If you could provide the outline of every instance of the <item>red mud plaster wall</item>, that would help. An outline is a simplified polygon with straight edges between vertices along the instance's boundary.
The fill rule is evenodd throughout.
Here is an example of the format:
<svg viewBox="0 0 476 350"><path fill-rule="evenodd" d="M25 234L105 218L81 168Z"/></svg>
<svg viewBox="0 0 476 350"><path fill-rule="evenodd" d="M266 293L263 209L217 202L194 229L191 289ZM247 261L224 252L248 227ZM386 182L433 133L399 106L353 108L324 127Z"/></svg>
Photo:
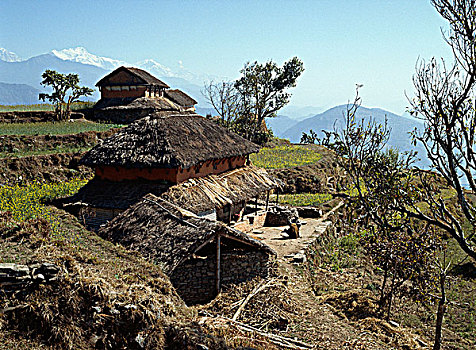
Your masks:
<svg viewBox="0 0 476 350"><path fill-rule="evenodd" d="M185 169L169 168L154 168L150 169L132 168L133 169L128 168L109 166L97 167L95 170L96 176L102 179L113 181L131 180L142 179L154 181L159 180L163 180L175 183L183 182L191 178L203 177L212 174L218 174L233 169L244 166L246 162L246 157L235 157L226 159L213 161L208 161L200 165L200 167L197 166Z"/></svg>
<svg viewBox="0 0 476 350"><path fill-rule="evenodd" d="M96 174L99 178L112 181L133 180L139 179L152 180L163 180L175 183L177 182L177 174L178 170L175 168L160 168L146 169L134 168L132 169L119 167L107 166L96 168Z"/></svg>
<svg viewBox="0 0 476 350"><path fill-rule="evenodd" d="M231 157L233 158L221 159L223 160L208 161L200 165L200 167L197 166L186 169L180 169L177 175L177 182L182 182L188 179L193 178L203 177L207 175L214 174L219 174L240 167L244 166L246 162L246 157Z"/></svg>
<svg viewBox="0 0 476 350"><path fill-rule="evenodd" d="M144 97L145 95L146 87L138 87L134 90L131 89L127 90L116 91L114 90L107 90L107 88L106 87L102 87L101 92L101 98L133 98Z"/></svg>

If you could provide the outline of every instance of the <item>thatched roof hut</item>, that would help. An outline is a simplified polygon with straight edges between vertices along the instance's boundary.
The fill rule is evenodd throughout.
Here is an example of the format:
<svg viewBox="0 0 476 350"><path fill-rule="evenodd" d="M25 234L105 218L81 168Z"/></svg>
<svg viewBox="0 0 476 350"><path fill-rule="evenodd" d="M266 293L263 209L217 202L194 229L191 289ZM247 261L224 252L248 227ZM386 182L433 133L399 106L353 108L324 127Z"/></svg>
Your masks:
<svg viewBox="0 0 476 350"><path fill-rule="evenodd" d="M121 66L101 79L96 83L96 86L101 87L101 86L128 85L132 85L139 86L143 85L150 86L156 86L162 88L169 88L169 86L146 71L138 68ZM119 79L115 77L120 77Z"/></svg>
<svg viewBox="0 0 476 350"><path fill-rule="evenodd" d="M148 193L143 199L115 218L98 231L100 236L133 250L139 251L146 257L161 265L164 272L169 275L176 267L196 253L207 243L212 242L218 235L265 252L274 255L275 253L270 247L218 221L214 221L202 218L159 197Z"/></svg>
<svg viewBox="0 0 476 350"><path fill-rule="evenodd" d="M219 293L222 285L239 283L258 276L266 277L274 272L274 261L276 254L270 247L220 222L198 217L192 213L156 196L150 194L115 218L99 231L99 235L109 240L141 253L144 257L159 265L168 276L179 294L187 304L208 302Z"/></svg>
<svg viewBox="0 0 476 350"><path fill-rule="evenodd" d="M91 166L118 166L126 168L180 168L185 169L210 160L215 160L247 155L259 151L259 146L226 129L207 119L197 115L173 115L165 117L153 114L131 124L92 149L81 159L81 164Z"/></svg>

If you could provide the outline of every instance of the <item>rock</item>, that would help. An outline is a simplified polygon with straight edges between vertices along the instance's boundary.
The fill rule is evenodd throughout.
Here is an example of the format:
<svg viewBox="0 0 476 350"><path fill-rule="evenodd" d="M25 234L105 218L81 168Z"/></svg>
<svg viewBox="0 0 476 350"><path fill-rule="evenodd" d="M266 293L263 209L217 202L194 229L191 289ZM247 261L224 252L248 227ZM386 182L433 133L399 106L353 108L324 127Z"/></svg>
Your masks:
<svg viewBox="0 0 476 350"><path fill-rule="evenodd" d="M299 220L299 214L295 208L288 208L276 206L277 207L271 207L267 213L265 222L265 226L283 226L288 225L291 223L297 223Z"/></svg>

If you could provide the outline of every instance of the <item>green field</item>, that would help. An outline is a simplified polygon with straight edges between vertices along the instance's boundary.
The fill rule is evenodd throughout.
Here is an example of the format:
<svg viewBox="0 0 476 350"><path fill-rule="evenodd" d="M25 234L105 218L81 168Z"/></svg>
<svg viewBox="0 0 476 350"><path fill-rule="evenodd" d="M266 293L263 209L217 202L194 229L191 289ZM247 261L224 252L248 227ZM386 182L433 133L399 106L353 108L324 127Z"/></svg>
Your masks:
<svg viewBox="0 0 476 350"><path fill-rule="evenodd" d="M11 112L18 111L22 112L29 111L54 111L54 106L50 104L44 103L42 104L20 105L0 105L0 112ZM90 108L96 103L88 101L89 102L76 102L71 105L71 110L76 110Z"/></svg>
<svg viewBox="0 0 476 350"><path fill-rule="evenodd" d="M57 147L52 149L20 150L13 152L0 152L0 158L7 158L20 157L33 156L46 155L64 153L74 153L83 152L89 150L92 146L79 147L65 146L63 147Z"/></svg>
<svg viewBox="0 0 476 350"><path fill-rule="evenodd" d="M286 168L304 165L314 164L321 159L322 155L315 151L298 145L286 145L282 146L278 146L271 148L262 148L259 153L251 155L250 158L254 165L267 169L275 169Z"/></svg>
<svg viewBox="0 0 476 350"><path fill-rule="evenodd" d="M332 199L332 194L322 194L318 193L314 194L310 193L302 193L300 194L283 194L278 196L279 204L284 204L294 206L316 206ZM276 200L276 195L272 195L270 198L271 202Z"/></svg>
<svg viewBox="0 0 476 350"><path fill-rule="evenodd" d="M45 200L51 200L58 197L68 196L73 194L86 184L88 180L80 179L74 179L68 182L52 183L33 183L25 185L20 185L4 186L0 187L0 212L6 211L11 213L15 221L23 222L30 219L42 218L49 222L54 231L58 225L58 221L51 212L49 208L42 204Z"/></svg>
<svg viewBox="0 0 476 350"><path fill-rule="evenodd" d="M0 123L0 135L62 135L75 134L90 131L105 131L117 127L122 127L122 125L89 122L77 121L64 121L60 122L50 122L28 123Z"/></svg>

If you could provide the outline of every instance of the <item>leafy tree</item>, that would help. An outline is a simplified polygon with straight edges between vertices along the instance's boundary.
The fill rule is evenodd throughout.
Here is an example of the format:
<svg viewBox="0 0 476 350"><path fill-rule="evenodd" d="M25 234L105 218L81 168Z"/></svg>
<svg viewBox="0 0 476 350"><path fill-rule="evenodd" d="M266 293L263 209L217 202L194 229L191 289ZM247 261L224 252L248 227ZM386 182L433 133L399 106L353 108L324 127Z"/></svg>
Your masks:
<svg viewBox="0 0 476 350"><path fill-rule="evenodd" d="M58 120L64 120L69 119L71 112L70 108L72 103L78 100L82 96L88 96L92 94L93 90L85 86L81 87L79 85L79 75L71 73L66 75L57 72L53 70L46 70L42 75L43 80L42 80L41 85L46 86L50 86L53 90L52 94L40 93L39 97L40 100L45 101L46 99L55 105L55 115Z"/></svg>
<svg viewBox="0 0 476 350"><path fill-rule="evenodd" d="M257 62L245 64L244 68L240 71L241 77L234 82L209 83L205 87L203 93L205 97L215 109L219 117L219 122L248 139L258 143L265 143L269 137L270 133L266 132L265 119L275 117L277 112L289 102L290 94L287 90L296 85L297 78L301 75L304 69L302 61L295 57L280 67L271 60L263 64Z"/></svg>
<svg viewBox="0 0 476 350"><path fill-rule="evenodd" d="M281 67L271 60L263 64L257 62L251 63L246 63L244 67L240 72L241 76L235 83L235 88L239 91L241 102L241 121L246 125L243 129L245 137L252 140L255 134L262 128L266 118L276 117L276 113L288 103L291 95L286 90L296 85L297 78L301 75L304 70L302 61L299 58L295 57L288 61Z"/></svg>

